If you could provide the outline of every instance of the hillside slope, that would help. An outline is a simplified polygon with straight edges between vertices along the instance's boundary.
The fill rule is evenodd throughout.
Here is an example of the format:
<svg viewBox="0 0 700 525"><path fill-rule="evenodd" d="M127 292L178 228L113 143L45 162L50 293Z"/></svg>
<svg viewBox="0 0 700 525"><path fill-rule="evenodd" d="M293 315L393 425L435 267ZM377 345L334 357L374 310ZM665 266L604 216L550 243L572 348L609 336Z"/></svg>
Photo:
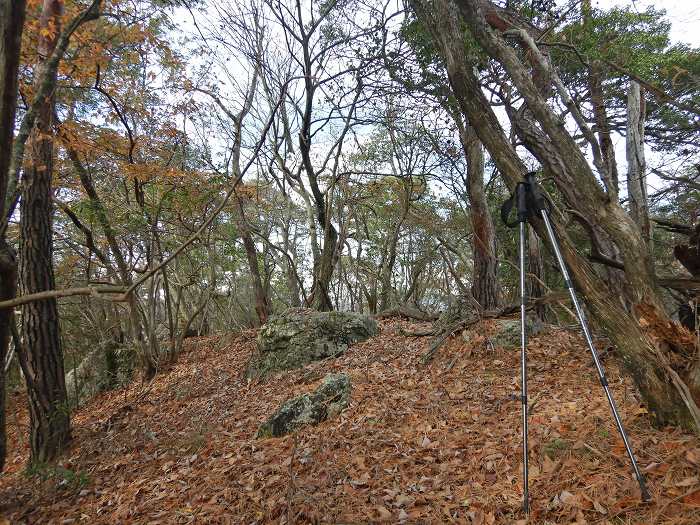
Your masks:
<svg viewBox="0 0 700 525"><path fill-rule="evenodd" d="M179 363L149 384L135 382L127 389L104 393L74 415L74 444L60 470L31 478L22 473L26 459L26 411L11 413L9 470L0 479L0 513L12 523L277 523L296 522L349 523L386 522L429 523L513 523L524 518L520 509L520 423L518 350L491 349L484 337L474 337L468 347L457 337L440 350L430 365L419 364L429 339L403 336L401 331L420 327L397 321L383 321L380 335L352 348L342 357L276 376L264 383L250 382L241 376L254 344L254 333L191 340ZM677 430L653 430L628 381L622 381L612 359L606 359L610 383L654 496L653 504L639 504L637 488L582 340L572 332L554 329L530 342L531 419L533 523L697 523L700 512L700 441ZM354 381L351 406L336 419L280 439L255 440L257 427L286 397L313 389L325 373L346 371ZM16 396L9 403L25 403Z"/></svg>

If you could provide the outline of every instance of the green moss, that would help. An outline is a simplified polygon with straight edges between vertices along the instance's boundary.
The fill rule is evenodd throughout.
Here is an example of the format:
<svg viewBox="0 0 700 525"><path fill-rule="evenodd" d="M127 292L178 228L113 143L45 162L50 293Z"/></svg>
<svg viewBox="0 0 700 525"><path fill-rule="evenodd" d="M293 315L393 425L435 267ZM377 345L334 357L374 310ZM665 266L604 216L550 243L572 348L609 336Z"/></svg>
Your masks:
<svg viewBox="0 0 700 525"><path fill-rule="evenodd" d="M560 438L555 438L544 445L544 453L552 459L554 459L558 456L563 452L569 449L570 445L568 442Z"/></svg>
<svg viewBox="0 0 700 525"><path fill-rule="evenodd" d="M38 478L44 481L53 480L59 488L64 488L70 490L80 490L89 484L90 478L86 473L72 470L59 465L44 463L31 463L25 472L25 476Z"/></svg>

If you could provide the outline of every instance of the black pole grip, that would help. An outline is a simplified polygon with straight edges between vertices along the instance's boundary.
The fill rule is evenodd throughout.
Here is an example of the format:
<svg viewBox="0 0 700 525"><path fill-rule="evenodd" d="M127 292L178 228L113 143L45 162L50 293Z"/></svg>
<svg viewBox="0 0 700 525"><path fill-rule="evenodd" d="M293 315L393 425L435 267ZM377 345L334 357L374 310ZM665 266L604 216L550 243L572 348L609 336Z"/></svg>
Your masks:
<svg viewBox="0 0 700 525"><path fill-rule="evenodd" d="M522 182L517 184L514 192L509 199L504 202L500 211L502 222L511 229L521 222L527 222L529 215L527 183ZM515 205L516 211L516 216L515 220L511 221L508 219Z"/></svg>
<svg viewBox="0 0 700 525"><path fill-rule="evenodd" d="M527 183L521 183L523 182L517 184L515 193L516 197L517 205L517 222L526 222L529 216L528 195L528 187Z"/></svg>
<svg viewBox="0 0 700 525"><path fill-rule="evenodd" d="M542 189L538 182L536 180L536 172L528 172L525 177L525 183L528 189L528 196L530 208L538 215L542 210L549 212L551 211L551 206Z"/></svg>

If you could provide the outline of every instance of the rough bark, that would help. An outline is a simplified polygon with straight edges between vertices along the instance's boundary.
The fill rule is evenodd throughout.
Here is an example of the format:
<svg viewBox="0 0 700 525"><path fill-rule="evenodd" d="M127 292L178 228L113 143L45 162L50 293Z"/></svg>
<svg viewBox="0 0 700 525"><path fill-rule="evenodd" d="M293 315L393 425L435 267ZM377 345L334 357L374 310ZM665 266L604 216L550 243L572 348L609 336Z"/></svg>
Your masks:
<svg viewBox="0 0 700 525"><path fill-rule="evenodd" d="M6 198L17 98L18 68L26 5L25 1L1 0L0 5L0 218L4 216L4 205ZM9 343L12 309L0 310L0 361L3 365L0 371L0 473L3 469L6 455L5 398L5 357ZM0 236L0 300L8 300L14 298L16 291L17 268L14 250L5 241L4 231Z"/></svg>
<svg viewBox="0 0 700 525"><path fill-rule="evenodd" d="M459 131L467 163L467 189L470 207L469 211L473 236L473 268L471 292L473 296L484 309L489 310L497 308L500 304L500 290L497 273L496 240L495 230L484 190L484 157L483 146L472 126L467 124Z"/></svg>
<svg viewBox="0 0 700 525"><path fill-rule="evenodd" d="M16 201L15 196L17 184L24 157L24 148L38 118L38 110L48 97L50 98L55 88L55 81L51 81L56 75L59 64L67 49L73 34L80 26L87 22L98 18L101 0L93 0L88 8L80 13L68 23L66 29L59 34L59 26L53 36L57 39L50 54L44 56L43 61L42 76L36 77L34 95L23 117L13 143L7 187L5 204L8 212L12 211Z"/></svg>
<svg viewBox="0 0 700 525"><path fill-rule="evenodd" d="M272 308L269 296L263 282L260 271L258 259L258 253L252 235L250 227L247 222L240 196L237 196L237 208L236 223L238 228L238 232L243 242L251 277L255 300L255 309L258 320L260 326L266 323L268 318L272 312Z"/></svg>
<svg viewBox="0 0 700 525"><path fill-rule="evenodd" d="M604 287L580 276L577 282L597 320L619 346L627 371L635 378L639 389L659 422L680 424L696 431L700 430L700 411L687 386L671 365L669 351L684 353L684 343L677 330L661 331L660 327L674 326L664 311L656 286L652 262L640 229L616 201L609 199L597 183L596 178L576 142L538 92L527 71L513 50L486 23L478 0L457 0L465 22L487 53L502 64L525 101L524 111L509 112L521 140L551 174L568 204L600 225L619 249L625 274L625 289L630 295L633 317L614 303L605 305L596 297L605 292ZM580 129L593 149L596 168L604 171L597 142L557 75L553 70L550 75L560 96L574 116ZM530 35L522 29L518 34L529 52L537 58L538 49ZM627 330L619 330L618 324L626 319ZM541 67L548 67L543 57L538 57ZM572 267L582 262L573 258ZM630 346L630 339L637 341Z"/></svg>
<svg viewBox="0 0 700 525"><path fill-rule="evenodd" d="M585 215L593 218L611 237L619 249L628 280L632 281L633 303L652 302L657 306L653 267L648 253L645 249L641 233L632 219L619 204L608 197L600 186L585 156L572 135L567 132L560 119L551 109L534 84L531 73L518 57L513 48L488 26L481 8L482 2L478 0L457 0L463 19L473 35L488 54L502 64L524 100L526 110L517 112L521 118L516 124L520 137L535 156L553 176L558 189L570 205ZM557 80L557 90L571 112L575 117L583 134L594 149L594 160L599 171L605 169L599 154L599 146L577 108L556 75L551 71L550 76ZM540 52L527 31L523 30L517 33L529 52L535 57ZM540 67L550 67L544 57L540 57Z"/></svg>
<svg viewBox="0 0 700 525"><path fill-rule="evenodd" d="M45 78L46 58L50 56L56 44L56 35L60 28L60 18L63 12L63 2L59 0L44 0L40 22L41 34L39 41L39 63L36 69L38 79L47 80L54 85L51 96L42 101L37 109L36 125L30 140L31 161L24 171L20 225L20 280L22 293L29 294L55 289L53 269L52 194L51 181L53 170L54 143L52 125L56 71ZM28 388L30 423L30 463L42 463L54 460L70 440L70 417L66 391L57 302L54 298L23 304L21 331L24 346L20 359ZM55 32L47 31L52 24Z"/></svg>

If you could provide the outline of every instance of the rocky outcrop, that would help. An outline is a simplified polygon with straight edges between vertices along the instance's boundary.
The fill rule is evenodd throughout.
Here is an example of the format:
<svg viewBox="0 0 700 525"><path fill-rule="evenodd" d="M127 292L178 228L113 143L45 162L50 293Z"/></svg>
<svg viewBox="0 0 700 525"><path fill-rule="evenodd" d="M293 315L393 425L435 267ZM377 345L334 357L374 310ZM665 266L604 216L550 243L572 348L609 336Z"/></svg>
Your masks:
<svg viewBox="0 0 700 525"><path fill-rule="evenodd" d="M249 377L261 377L277 371L299 368L311 362L331 357L337 357L346 351L351 344L365 340L378 333L377 321L365 315L348 312L321 312L305 309L290 309L269 319L259 332L257 339L257 351L251 360L247 372Z"/></svg>
<svg viewBox="0 0 700 525"><path fill-rule="evenodd" d="M65 376L65 382L69 405L74 408L79 406L93 397L99 392L110 389L129 381L136 365L136 354L132 348L119 346L112 342L108 342L99 346L84 356L80 363L73 366L65 365L67 372Z"/></svg>
<svg viewBox="0 0 700 525"><path fill-rule="evenodd" d="M326 376L319 387L313 392L301 395L284 402L274 414L259 428L256 438L279 437L290 433L306 425L316 425L338 414L348 406L351 390L351 383L347 374L330 374Z"/></svg>

